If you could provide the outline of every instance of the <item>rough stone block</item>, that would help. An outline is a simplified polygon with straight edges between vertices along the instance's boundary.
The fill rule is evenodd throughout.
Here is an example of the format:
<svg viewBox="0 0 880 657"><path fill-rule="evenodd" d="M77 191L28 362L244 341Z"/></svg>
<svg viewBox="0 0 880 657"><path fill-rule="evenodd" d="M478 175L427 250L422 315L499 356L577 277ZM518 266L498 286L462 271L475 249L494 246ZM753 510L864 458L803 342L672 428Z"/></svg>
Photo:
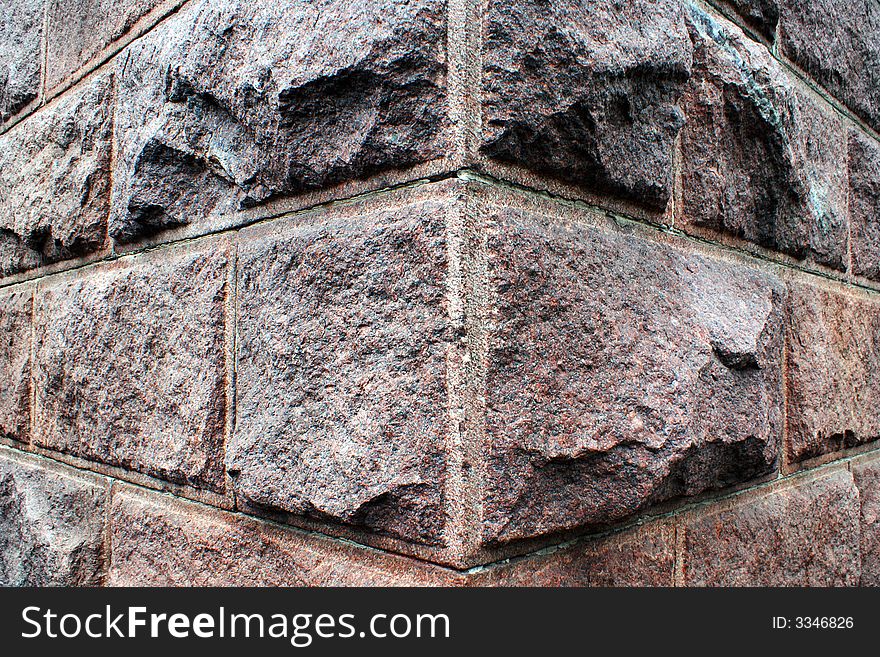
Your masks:
<svg viewBox="0 0 880 657"><path fill-rule="evenodd" d="M102 583L104 576L104 554L103 545L105 512L107 504L107 484L103 479L0 448L0 586L94 586Z"/></svg>
<svg viewBox="0 0 880 657"><path fill-rule="evenodd" d="M154 493L127 488L114 494L111 509L111 560L108 579L112 586L417 586L455 584L457 576L450 571L415 560L355 546L313 534L283 529L277 526Z"/></svg>
<svg viewBox="0 0 880 657"><path fill-rule="evenodd" d="M788 345L788 425L787 456L790 461L798 461L862 444L880 438L880 363L876 355L880 352L880 303L869 298L835 292L804 284L794 284L790 287Z"/></svg>
<svg viewBox="0 0 880 657"><path fill-rule="evenodd" d="M446 201L425 199L409 205L375 208L358 206L311 217L305 224L285 229L276 224L246 232L239 249L237 368L237 417L235 433L227 449L227 467L235 476L237 494L256 504L357 525L420 542L438 543L445 520L442 506L447 426L446 352L453 335L446 308Z"/></svg>
<svg viewBox="0 0 880 657"><path fill-rule="evenodd" d="M111 181L110 168L112 125L112 79L103 75L87 82L84 86L41 110L0 137L0 275L6 275L64 259L91 254L103 248L106 241Z"/></svg>
<svg viewBox="0 0 880 657"><path fill-rule="evenodd" d="M880 586L880 460L874 459L854 464L852 470L854 479L859 492L861 527L860 537L861 557L861 586Z"/></svg>
<svg viewBox="0 0 880 657"><path fill-rule="evenodd" d="M0 24L0 125L39 97L41 78L43 21L45 0L6 0L3 4L3 15Z"/></svg>
<svg viewBox="0 0 880 657"><path fill-rule="evenodd" d="M839 119L810 94L793 86L786 73L763 46L750 41L737 26L693 8L689 12L689 26L695 46L693 74L682 104L688 121L681 138L682 165L682 195L680 216L676 217L686 231L695 226L729 234L763 246L843 270L847 264L846 183L846 133Z"/></svg>
<svg viewBox="0 0 880 657"><path fill-rule="evenodd" d="M779 36L778 47L781 53L795 63L874 128L880 131L880 4L873 0L780 0Z"/></svg>
<svg viewBox="0 0 880 657"><path fill-rule="evenodd" d="M582 525L597 526L621 519L656 502L724 487L769 473L774 470L782 423L782 323L785 289L775 277L736 264L721 262L627 234L610 232L499 206L493 213L488 245L489 283L496 305L488 336L486 457L488 470L484 506L484 539L493 543Z"/></svg>
<svg viewBox="0 0 880 657"><path fill-rule="evenodd" d="M164 0L80 0L73 2L66 0L51 0L47 12L47 43L46 66L47 88L51 90L59 86L70 76L87 64L105 48L128 33L138 20L161 4Z"/></svg>
<svg viewBox="0 0 880 657"><path fill-rule="evenodd" d="M853 273L880 281L880 144L859 132L851 131L849 143L849 202L851 229L852 268Z"/></svg>
<svg viewBox="0 0 880 657"><path fill-rule="evenodd" d="M694 516L678 530L685 532L685 547L683 568L684 584L690 586L851 586L859 584L859 496L849 471L839 469L831 474L806 478L757 496L747 494L727 509Z"/></svg>
<svg viewBox="0 0 880 657"><path fill-rule="evenodd" d="M492 158L521 165L598 192L615 195L654 209L664 209L671 194L673 143L684 122L677 104L691 71L691 47L680 3L674 0L643 0L596 3L579 0L530 0L523 2L492 1L488 4L483 52L483 152Z"/></svg>
<svg viewBox="0 0 880 657"><path fill-rule="evenodd" d="M225 311L228 291L227 270L231 255L222 243L202 247L159 252L150 257L119 260L107 266L87 269L40 288L35 305L35 364L36 412L34 442L43 447L180 483L216 490L223 489L223 445L227 394L226 390Z"/></svg>
<svg viewBox="0 0 880 657"><path fill-rule="evenodd" d="M747 26L772 43L775 38L776 27L779 19L779 0L726 0L727 4L733 8Z"/></svg>
<svg viewBox="0 0 880 657"><path fill-rule="evenodd" d="M31 388L30 383L30 358L32 323L32 294L30 290L4 290L0 295L0 436L19 441L25 442L29 439L30 429Z"/></svg>
<svg viewBox="0 0 880 657"><path fill-rule="evenodd" d="M438 0L395 2L387 0L320 0L313 2L278 3L272 0L195 0L130 47L119 63L119 102L117 108L118 161L111 232L120 242L131 242L168 228L211 220L276 197L300 193L442 157L447 149L448 114L445 87L445 3Z"/></svg>
<svg viewBox="0 0 880 657"><path fill-rule="evenodd" d="M493 566L477 572L469 578L469 584L477 586L536 586L545 587L578 586L613 587L630 586L672 586L675 555L675 529L671 523L656 523L598 540L581 543L545 554L511 560L508 564Z"/></svg>

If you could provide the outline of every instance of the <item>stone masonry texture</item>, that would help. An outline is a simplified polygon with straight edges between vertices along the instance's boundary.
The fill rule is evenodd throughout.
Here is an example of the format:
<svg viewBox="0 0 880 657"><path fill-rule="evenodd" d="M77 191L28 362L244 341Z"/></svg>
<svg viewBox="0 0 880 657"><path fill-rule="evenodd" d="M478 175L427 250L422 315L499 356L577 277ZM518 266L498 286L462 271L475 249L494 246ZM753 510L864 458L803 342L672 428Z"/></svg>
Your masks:
<svg viewBox="0 0 880 657"><path fill-rule="evenodd" d="M274 226L245 233L239 250L238 417L227 457L239 494L256 503L356 523L417 541L438 542L445 524L442 505L446 442L446 352L453 335L446 308L446 211L441 197L394 208L356 209L281 233Z"/></svg>
<svg viewBox="0 0 880 657"><path fill-rule="evenodd" d="M551 221L502 207L489 228L489 284L497 299L487 378L487 441L488 483L484 504L484 534L487 541L504 540L581 525L599 525L622 517L652 503L744 481L773 471L782 427L781 353L784 286L772 277L630 237ZM637 294L628 283L642 282Z"/></svg>
<svg viewBox="0 0 880 657"><path fill-rule="evenodd" d="M47 37L46 70L47 85L50 89L58 86L116 40L126 35L138 20L161 4L163 0L81 0L74 2L63 0L49 0L47 19Z"/></svg>
<svg viewBox="0 0 880 657"><path fill-rule="evenodd" d="M474 575L471 584L503 586L614 586L673 586L675 531L673 524L665 523L641 527L635 530L562 549L544 556L515 560L490 567Z"/></svg>
<svg viewBox="0 0 880 657"><path fill-rule="evenodd" d="M880 415L877 410L880 399L880 374L877 356L880 345L880 300L863 298L802 285L791 287L788 335L788 457L794 461L817 456L879 439L880 435Z"/></svg>
<svg viewBox="0 0 880 657"><path fill-rule="evenodd" d="M160 259L138 257L98 269L93 275L62 280L39 290L35 306L34 357L36 399L34 443L46 448L203 488L223 488L222 451L226 409L225 307L228 284L229 250L216 245L208 251L184 250Z"/></svg>
<svg viewBox="0 0 880 657"><path fill-rule="evenodd" d="M176 501L167 496L143 495L134 491L124 490L115 494L110 512L112 527L112 557L109 572L110 584L129 586L163 585L182 586L337 586L404 585L415 586L454 584L457 577L452 572L405 558L370 551L270 525L193 504Z"/></svg>
<svg viewBox="0 0 880 657"><path fill-rule="evenodd" d="M779 47L782 53L805 71L876 130L880 130L880 13L880 5L874 0L779 0L780 9L779 32Z"/></svg>
<svg viewBox="0 0 880 657"><path fill-rule="evenodd" d="M106 242L110 189L110 139L112 128L112 76L101 75L0 136L0 273L6 275L72 257L89 255L103 248Z"/></svg>
<svg viewBox="0 0 880 657"><path fill-rule="evenodd" d="M0 0L0 585L350 586L878 586L880 580L880 6L875 0L307 0Z"/></svg>
<svg viewBox="0 0 880 657"><path fill-rule="evenodd" d="M423 162L440 156L446 146L444 127L447 121L444 47L445 3L435 0L408 2L344 0L292 3L203 0L193 2L128 49L119 61L119 102L117 106L118 172L111 232L120 241L129 242L163 229L209 219L281 195L316 189L361 176Z"/></svg>
<svg viewBox="0 0 880 657"><path fill-rule="evenodd" d="M688 121L682 135L682 212L685 229L696 226L726 233L801 258L808 256L835 269L845 269L847 253L846 196L846 133L840 121L830 113L819 110L811 96L793 86L782 67L762 45L749 41L738 27L693 8L689 14L689 29L695 46L693 74L682 102Z"/></svg>
<svg viewBox="0 0 880 657"><path fill-rule="evenodd" d="M517 3L489 1L483 59L483 108L485 128L482 150L491 157L527 167L603 193L615 195L652 208L663 208L671 195L673 143L685 120L677 104L691 71L692 50L681 5L674 0L590 3L579 0L529 0Z"/></svg>
<svg viewBox="0 0 880 657"><path fill-rule="evenodd" d="M800 481L767 495L737 501L728 509L699 514L684 522L685 542L683 568L685 584L693 586L725 586L747 585L778 586L857 585L860 577L860 545L859 495L849 471L839 469L826 476Z"/></svg>
<svg viewBox="0 0 880 657"><path fill-rule="evenodd" d="M10 118L39 97L41 78L43 19L45 0L4 0L2 5L3 19L0 23L0 126Z"/></svg>
<svg viewBox="0 0 880 657"><path fill-rule="evenodd" d="M32 330L32 316L33 298L30 289L8 293L0 292L0 436L19 441L28 441L30 431L30 413L31 395L30 372L30 338Z"/></svg>
<svg viewBox="0 0 880 657"><path fill-rule="evenodd" d="M865 586L880 586L880 460L875 458L854 465L852 471L860 496L861 544L861 584Z"/></svg>
<svg viewBox="0 0 880 657"><path fill-rule="evenodd" d="M104 521L108 495L108 484L93 475L61 470L55 466L16 456L9 450L0 449L0 586L94 586L102 583L104 568Z"/></svg>
<svg viewBox="0 0 880 657"><path fill-rule="evenodd" d="M848 153L849 161L849 196L852 237L852 265L853 273L880 281L880 144L863 136L858 131L853 131L850 136Z"/></svg>

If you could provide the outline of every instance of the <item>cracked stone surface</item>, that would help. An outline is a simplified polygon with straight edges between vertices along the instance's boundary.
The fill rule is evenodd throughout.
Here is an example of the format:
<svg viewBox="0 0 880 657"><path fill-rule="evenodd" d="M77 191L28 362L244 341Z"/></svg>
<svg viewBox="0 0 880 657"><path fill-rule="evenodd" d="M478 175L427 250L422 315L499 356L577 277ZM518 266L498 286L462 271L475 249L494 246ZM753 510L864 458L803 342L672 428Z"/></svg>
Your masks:
<svg viewBox="0 0 880 657"><path fill-rule="evenodd" d="M794 87L780 65L770 57L765 47L749 41L737 26L693 8L689 11L689 26L695 46L693 74L682 104L688 121L682 133L682 190L681 217L684 227L697 226L723 232L799 258L808 258L843 271L847 261L846 182L846 133L839 119L804 91Z"/></svg>
<svg viewBox="0 0 880 657"><path fill-rule="evenodd" d="M110 166L112 123L112 77L101 74L80 88L41 110L0 136L0 275L4 276L62 260L92 254L103 248L106 241L111 181Z"/></svg>
<svg viewBox="0 0 880 657"><path fill-rule="evenodd" d="M782 332L785 289L775 277L623 234L611 233L573 223L555 222L524 211L496 207L489 242L490 287L496 298L487 375L487 482L484 497L484 540L493 543L580 526L596 527L615 521L657 502L733 485L774 471L782 423Z"/></svg>
<svg viewBox="0 0 880 657"><path fill-rule="evenodd" d="M177 249L146 257L118 260L82 276L72 275L40 288L35 307L35 365L36 413L34 443L40 446L197 488L223 490L223 448L226 406L225 307L227 303L229 252L215 243L205 251Z"/></svg>
<svg viewBox="0 0 880 657"><path fill-rule="evenodd" d="M67 468L40 464L34 459L14 455L8 450L0 449L0 586L93 586L102 584L104 563L103 540L107 490L107 484L99 478Z"/></svg>
<svg viewBox="0 0 880 657"><path fill-rule="evenodd" d="M789 426L787 452L790 459L798 461L877 440L880 436L880 364L876 355L880 352L880 303L863 297L833 292L806 284L792 284L789 302L788 361L788 420Z"/></svg>
<svg viewBox="0 0 880 657"><path fill-rule="evenodd" d="M241 241L239 258L238 397L236 430L227 452L227 466L236 479L236 492L252 503L351 524L424 543L439 543L445 521L442 505L447 424L446 353L453 331L446 314L446 270L445 203L425 201L395 209L362 210L284 231L271 227Z"/></svg>
<svg viewBox="0 0 880 657"><path fill-rule="evenodd" d="M671 195L673 145L684 120L678 102L690 73L692 49L680 4L674 0L642 0L595 3L582 0L531 0L515 3L493 0L488 5L483 52L484 130L482 151L492 158L521 165L601 193L611 194L662 211Z"/></svg>
<svg viewBox="0 0 880 657"><path fill-rule="evenodd" d="M34 101L39 95L41 73L43 20L45 0L7 0L2 4L3 18L0 22L0 125Z"/></svg>
<svg viewBox="0 0 880 657"><path fill-rule="evenodd" d="M386 0L320 0L308 3L279 3L271 1L205 0L192 2L128 49L120 61L117 124L119 151L111 234L121 242L131 242L169 228L207 221L276 197L300 193L434 159L445 154L447 118L445 87L445 4L439 0L419 0L405 3Z"/></svg>

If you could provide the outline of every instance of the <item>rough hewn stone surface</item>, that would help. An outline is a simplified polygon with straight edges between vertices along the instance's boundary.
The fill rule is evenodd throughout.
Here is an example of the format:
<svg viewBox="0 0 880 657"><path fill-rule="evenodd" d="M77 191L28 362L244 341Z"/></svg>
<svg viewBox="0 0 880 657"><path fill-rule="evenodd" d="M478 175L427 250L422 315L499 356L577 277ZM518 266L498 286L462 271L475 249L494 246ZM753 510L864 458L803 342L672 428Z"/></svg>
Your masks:
<svg viewBox="0 0 880 657"><path fill-rule="evenodd" d="M850 135L849 148L849 201L852 247L852 271L856 274L880 281L880 144L858 132L852 131Z"/></svg>
<svg viewBox="0 0 880 657"><path fill-rule="evenodd" d="M875 0L780 0L779 38L778 46L782 54L790 59L876 129L880 130L880 4Z"/></svg>
<svg viewBox="0 0 880 657"><path fill-rule="evenodd" d="M242 241L239 254L238 393L236 432L228 448L227 467L237 473L236 491L254 503L357 524L417 541L438 542L444 521L442 502L447 424L446 353L453 331L446 315L445 204L426 201L409 207L358 211L282 232L274 226Z"/></svg>
<svg viewBox="0 0 880 657"><path fill-rule="evenodd" d="M99 585L103 580L104 557L103 546L104 524L108 485L96 477L27 457L17 456L10 450L0 449L0 586L66 586Z"/></svg>
<svg viewBox="0 0 880 657"><path fill-rule="evenodd" d="M0 436L20 441L27 441L30 433L30 347L32 327L32 294L30 290L22 291L0 291Z"/></svg>
<svg viewBox="0 0 880 657"><path fill-rule="evenodd" d="M782 384L781 378L783 285L769 275L684 252L632 236L554 221L510 209L497 209L489 240L490 287L496 298L487 377L487 487L484 504L484 538L499 541L581 525L600 525L623 517L654 502L730 485L773 471L781 428Z"/></svg>
<svg viewBox="0 0 880 657"><path fill-rule="evenodd" d="M47 23L47 43L46 66L47 86L50 91L63 82L114 41L124 36L140 18L161 4L163 0L80 0L73 2L66 0L51 0L48 6Z"/></svg>
<svg viewBox="0 0 880 657"><path fill-rule="evenodd" d="M456 583L456 576L449 571L421 562L339 542L318 535L294 531L157 494L126 489L114 495L111 510L111 556L109 584L120 586L381 586L397 585L420 586Z"/></svg>
<svg viewBox="0 0 880 657"><path fill-rule="evenodd" d="M36 411L34 442L41 446L202 488L219 489L223 486L223 442L226 402L225 309L229 253L216 243L206 251L167 251L152 258L125 259L39 289L35 307L35 365Z"/></svg>
<svg viewBox="0 0 880 657"><path fill-rule="evenodd" d="M110 142L112 130L111 79L104 74L37 113L0 136L0 275L6 275L67 258L90 254L102 248L106 241L110 188Z"/></svg>
<svg viewBox="0 0 880 657"><path fill-rule="evenodd" d="M507 564L490 567L471 576L468 583L475 586L535 586L548 587L571 586L672 586L675 554L675 531L672 523L657 523L598 540L579 544L543 555L537 555L514 560Z"/></svg>
<svg viewBox="0 0 880 657"><path fill-rule="evenodd" d="M880 438L880 364L877 355L880 351L880 303L803 284L792 284L789 302L788 358L788 426L787 455L793 462L850 447Z"/></svg>
<svg viewBox="0 0 880 657"><path fill-rule="evenodd" d="M43 16L45 0L4 0L2 7L2 21L0 21L0 125L39 97L41 76Z"/></svg>
<svg viewBox="0 0 880 657"><path fill-rule="evenodd" d="M861 575L860 586L880 586L880 460L876 459L855 464L852 469L854 479L859 492L861 527L860 537L861 553Z"/></svg>
<svg viewBox="0 0 880 657"><path fill-rule="evenodd" d="M776 488L758 498L748 495L729 509L695 516L678 530L686 532L683 569L684 585L695 586L828 586L858 585L860 576L859 537L859 497L850 473L842 469L825 476L803 479L782 488Z"/></svg>
<svg viewBox="0 0 880 657"><path fill-rule="evenodd" d="M119 170L114 189L113 235L125 243L167 228L197 222L280 195L293 194L444 156L447 115L445 92L445 4L439 0L419 0L405 3L386 0L322 0L306 3L279 3L272 1L196 0L131 47L121 60L117 120Z"/></svg>
<svg viewBox="0 0 880 657"><path fill-rule="evenodd" d="M529 167L601 193L609 193L657 209L664 209L671 193L673 143L684 121L677 104L691 69L691 48L680 4L674 0L643 0L596 3L579 0L531 0L516 3L494 0L488 5L483 56L484 152L491 157Z"/></svg>
<svg viewBox="0 0 880 657"><path fill-rule="evenodd" d="M747 26L772 43L775 37L776 28L779 18L779 0L726 0L726 4L730 5L739 15Z"/></svg>
<svg viewBox="0 0 880 657"><path fill-rule="evenodd" d="M805 92L793 88L784 70L769 54L765 47L749 41L738 27L723 19L716 19L693 7L689 13L690 32L695 44L694 69L683 104L688 123L682 133L682 198L680 218L685 227L692 225L719 231L801 258L808 256L823 264L843 270L847 263L846 189L846 133L839 119Z"/></svg>

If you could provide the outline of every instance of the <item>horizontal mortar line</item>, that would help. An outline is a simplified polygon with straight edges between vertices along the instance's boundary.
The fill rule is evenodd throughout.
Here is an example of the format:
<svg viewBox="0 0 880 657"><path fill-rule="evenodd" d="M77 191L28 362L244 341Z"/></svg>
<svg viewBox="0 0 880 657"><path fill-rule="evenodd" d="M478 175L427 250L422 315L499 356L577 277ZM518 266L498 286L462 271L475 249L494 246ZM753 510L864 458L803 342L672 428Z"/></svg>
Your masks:
<svg viewBox="0 0 880 657"><path fill-rule="evenodd" d="M838 275L789 262L758 252L751 251L696 235L691 234L675 227L627 214L621 211L590 203L581 199L573 198L545 189L539 189L489 174L467 168L459 170L459 177L464 180L501 188L533 196L581 211L585 211L602 214L612 219L642 226L653 231L673 236L680 239L777 267L817 277L865 292L880 294L880 289L855 281L848 281L845 271ZM778 253L782 258L785 254L771 250L771 253Z"/></svg>
<svg viewBox="0 0 880 657"><path fill-rule="evenodd" d="M872 444L870 449L865 450L863 445L836 453L834 459L812 467L785 474L779 473L776 477L730 490L710 491L695 500L688 501L680 506L661 513L640 515L634 519L598 532L581 534L557 543L543 546L522 554L480 564L460 571L466 575L480 573L495 567L504 566L531 559L549 556L580 545L585 545L622 534L649 525L674 520L693 511L707 510L738 498L813 477L820 476L824 472L849 466L852 462L880 454L880 441Z"/></svg>
<svg viewBox="0 0 880 657"><path fill-rule="evenodd" d="M225 494L205 488L200 488L190 483L181 483L143 472L132 467L112 464L95 458L82 456L53 447L45 447L32 442L24 443L20 441L0 436L0 446L38 457L42 457L77 471L115 480L152 490L174 494L181 499L200 501L211 499L217 500L217 504L209 503L219 509L227 510L233 507L221 505L225 503L230 503L231 499Z"/></svg>
<svg viewBox="0 0 880 657"><path fill-rule="evenodd" d="M130 32L122 35L100 50L94 57L105 55L100 59L94 59L87 62L85 66L72 72L70 76L57 85L50 95L46 85L46 75L48 51L48 15L45 19L41 44L42 69L40 77L41 90L38 102L13 117L5 124L0 127L0 136L21 123L57 98L73 90L94 73L105 67L123 51L135 41L149 34L168 19L177 13L192 0L180 0L179 4L167 8L165 12L154 17L154 22L148 24L145 30L133 38ZM148 18L150 12L138 19L139 22ZM44 13L48 14L48 2Z"/></svg>
<svg viewBox="0 0 880 657"><path fill-rule="evenodd" d="M318 202L293 211L286 210L246 219L239 223L170 241L122 251L114 250L102 257L16 281L0 282L0 290L19 286L24 287L48 280L53 280L69 273L96 267L119 260L180 246L223 235L233 235L244 229L284 219L290 219L338 206L344 206L401 191L457 178L466 182L470 181L531 195L580 210L603 214L613 219L636 224L667 235L780 268L818 277L825 280L869 293L880 294L880 288L849 279L844 271L838 275L783 260L772 255L748 250L689 233L675 227L655 222L606 207L544 189L529 186L466 167L460 167L430 176L414 179L340 198ZM786 255L767 249L772 254Z"/></svg>
<svg viewBox="0 0 880 657"><path fill-rule="evenodd" d="M183 243L196 241L219 234L234 233L251 225L309 212L326 207L375 195L417 184L420 181L411 181L347 197L319 203L291 212L283 212L258 218L235 226L172 242L154 245L138 250L122 253L36 278L9 284L0 284L0 287L33 283L43 278L56 276L62 273L97 265L101 263L160 249ZM701 505L711 505L712 500L692 504L664 515L647 518L623 527L616 528L600 534L587 535L553 546L545 547L528 554L488 563L462 571L437 564L429 560L405 554L405 558L425 562L440 568L458 572L475 572L494 565L525 559L530 556L553 552L575 544L616 534L666 516L673 517ZM830 275L780 261L692 235L644 220L621 215L628 220L666 233L715 247L720 246L726 250L778 266L816 275L841 283L847 282ZM820 95L833 109L851 121L875 139L879 139L876 133L848 111L844 106L838 107L836 99L823 88L814 86L811 79L785 60L778 58L771 52L774 58ZM220 509L222 511L268 524L309 535L314 535L376 552L394 554L398 553L358 543L354 541L312 530L278 523L269 519L240 512ZM720 496L718 500L729 499L747 492L772 485L781 480L787 480L803 476L863 456L866 452L824 463L814 468L795 472L751 488ZM494 179L495 184L508 185L522 191L537 192L553 200L581 204L584 208L609 213L605 208L524 186L506 182L502 179ZM167 492L159 491L134 483L86 470L92 474L158 494L184 500L208 509L217 508L207 504ZM429 181L448 179L469 171L465 168L427 179ZM75 470L81 469L66 463L31 452L22 452L36 458L54 462ZM123 46L89 71L96 70L118 55ZM185 4L183 3L149 28L154 28ZM30 113L3 128L0 134L27 117ZM47 102L71 89L68 87L47 98ZM870 287L857 284L848 284L871 292L878 291ZM74 85L89 73L85 72ZM14 448L6 447L15 451L21 451ZM492 176L486 176L492 182Z"/></svg>
<svg viewBox="0 0 880 657"><path fill-rule="evenodd" d="M741 16L737 15L736 19L725 13L724 9L713 0L683 0L697 7L705 9L710 12L733 23L743 30L749 40L765 48L770 56L801 82L805 84L835 111L857 127L864 133L880 143L880 133L855 114L845 103L837 98L827 89L815 80L805 71L793 62L773 51L773 44L769 45L744 23ZM732 6L729 11L734 12Z"/></svg>
<svg viewBox="0 0 880 657"><path fill-rule="evenodd" d="M160 496L169 497L186 504L193 504L208 510L271 526L289 533L298 534L313 538L325 539L331 542L361 549L371 552L418 562L455 574L462 574L465 570L442 564L416 555L373 546L348 538L322 532L318 530L280 522L267 517L250 514L240 510L217 507L202 501L177 494L171 491L154 488L116 476L76 466L54 457L49 453L41 453L22 449L22 445L3 442L0 445L0 452L6 450L59 466L65 469L107 480L112 485L121 485L139 489L151 496ZM159 482L170 483L163 480L143 475ZM380 534L377 538L383 538Z"/></svg>
<svg viewBox="0 0 880 657"><path fill-rule="evenodd" d="M337 543L427 564L454 573L467 575L537 557L544 557L581 545L592 543L652 524L675 519L696 510L708 509L743 496L811 477L880 454L880 442L868 443L827 455L832 459L820 464L784 474L779 470L774 477L736 487L706 492L695 499L679 498L680 506L656 513L645 513L603 530L577 533L577 527L567 533L568 537L556 543L551 542L516 555L488 561L464 569L434 561L427 557L361 543L353 539L326 533L316 529L280 522L271 518L247 513L239 509L226 509L170 491L152 487L117 476L78 466L55 457L51 451L41 452L30 451L19 444L2 442L0 448L60 466L65 469L105 479L114 484L130 486L152 494L166 496L185 503L196 504L203 508L270 525L279 529L312 537L319 537ZM498 549L515 549L518 544L531 543L542 538L538 535L510 542ZM172 483L151 476L134 473L162 484ZM665 504L676 504L676 499Z"/></svg>
<svg viewBox="0 0 880 657"><path fill-rule="evenodd" d="M741 29L749 40L763 47L771 57L823 99L832 109L873 139L880 142L880 133L862 120L844 103L795 64L773 52L773 49L748 26L743 23L741 17L734 18L713 0L682 0L682 4L690 4L731 22ZM186 6L191 0L182 0L180 4L172 7L147 28L143 33L132 39L127 41L125 35L108 46L109 50L104 58L87 68L75 71L72 78L58 86L52 94L43 93L37 105L14 117L7 124L0 127L0 135L25 120L53 100L74 88L83 80L105 66L133 42L147 35ZM113 48L118 43L119 47Z"/></svg>
<svg viewBox="0 0 880 657"><path fill-rule="evenodd" d="M179 0L179 3L173 3L164 8L164 12L155 15L150 22L150 12L140 17L137 22L147 21L142 32L135 35L131 32L127 32L104 47L90 60L83 67L72 72L69 77L57 85L51 94L46 94L46 104L75 87L83 80L104 67L135 41L149 34L167 20L179 12L191 0ZM153 9L160 9L161 5ZM101 56L100 59L93 59Z"/></svg>
<svg viewBox="0 0 880 657"><path fill-rule="evenodd" d="M233 235L245 229L283 219L293 218L338 206L344 206L403 190L416 188L429 184L457 178L462 169L452 169L438 174L407 180L388 186L362 192L349 196L317 202L294 210L283 210L242 220L241 222L214 229L208 228L202 233L165 242L151 243L147 246L128 248L124 250L114 249L103 256L96 256L92 259L31 277L13 281L0 282L0 289L30 285L74 272L133 257L214 238L218 236ZM42 266L62 265L64 260ZM28 271L8 276L27 275ZM82 255L82 259L90 257Z"/></svg>

